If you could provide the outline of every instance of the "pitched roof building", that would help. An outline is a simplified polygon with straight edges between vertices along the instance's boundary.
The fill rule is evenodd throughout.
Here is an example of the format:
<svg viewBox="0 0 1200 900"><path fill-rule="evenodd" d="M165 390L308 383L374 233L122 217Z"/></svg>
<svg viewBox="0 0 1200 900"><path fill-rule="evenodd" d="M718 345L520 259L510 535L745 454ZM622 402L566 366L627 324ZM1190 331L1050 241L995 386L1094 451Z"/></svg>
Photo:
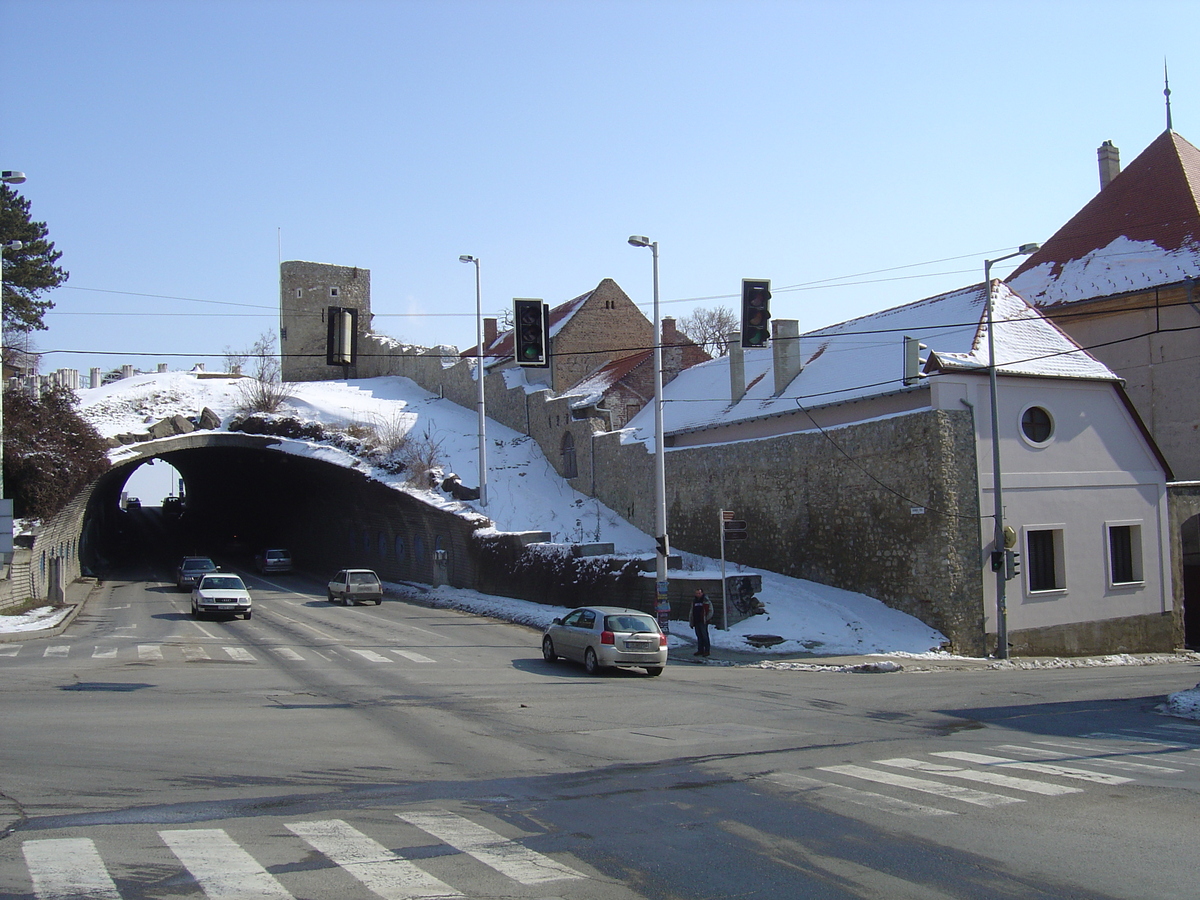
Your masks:
<svg viewBox="0 0 1200 900"><path fill-rule="evenodd" d="M1019 267L1006 282L1125 380L1127 391L1179 479L1200 480L1200 316L1200 150L1169 129L1153 141L1125 170L1120 170L1116 150L1109 142L1100 148L1101 191Z"/></svg>

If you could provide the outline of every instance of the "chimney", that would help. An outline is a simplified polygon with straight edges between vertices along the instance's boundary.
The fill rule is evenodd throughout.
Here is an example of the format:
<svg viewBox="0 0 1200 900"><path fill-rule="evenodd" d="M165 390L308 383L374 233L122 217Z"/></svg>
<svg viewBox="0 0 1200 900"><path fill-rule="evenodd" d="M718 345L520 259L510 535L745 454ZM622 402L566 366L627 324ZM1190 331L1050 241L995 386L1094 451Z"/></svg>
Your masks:
<svg viewBox="0 0 1200 900"><path fill-rule="evenodd" d="M1113 145L1112 141L1105 141L1097 150L1101 190L1107 187L1120 172L1119 150Z"/></svg>
<svg viewBox="0 0 1200 900"><path fill-rule="evenodd" d="M679 333L676 327L676 320L672 317L664 317L661 321L661 336L664 386L672 381L683 370L683 353Z"/></svg>
<svg viewBox="0 0 1200 900"><path fill-rule="evenodd" d="M491 346L497 339L497 318L483 318L483 335L484 349Z"/></svg>
<svg viewBox="0 0 1200 900"><path fill-rule="evenodd" d="M787 320L779 319L772 322L772 343L774 375L774 396L779 396L803 368L800 351L798 320Z"/></svg>
<svg viewBox="0 0 1200 900"><path fill-rule="evenodd" d="M741 332L731 332L726 337L729 361L731 401L735 403L739 402L746 393L746 387L744 357L744 351L741 344Z"/></svg>
<svg viewBox="0 0 1200 900"><path fill-rule="evenodd" d="M663 317L661 321L662 336L662 345L666 347L678 345L680 342L679 333L676 326L676 321L674 317Z"/></svg>

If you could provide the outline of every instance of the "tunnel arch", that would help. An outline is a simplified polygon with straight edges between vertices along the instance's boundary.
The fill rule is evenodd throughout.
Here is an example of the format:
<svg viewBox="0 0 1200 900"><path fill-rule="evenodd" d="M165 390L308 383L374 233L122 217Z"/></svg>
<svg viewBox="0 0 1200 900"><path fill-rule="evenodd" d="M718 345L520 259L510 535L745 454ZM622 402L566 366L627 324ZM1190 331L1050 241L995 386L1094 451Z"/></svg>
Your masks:
<svg viewBox="0 0 1200 900"><path fill-rule="evenodd" d="M456 558L454 585L466 587L474 576L472 533L487 520L460 516L370 478L354 468L311 457L311 445L282 438L206 431L166 438L133 446L75 502L80 508L77 558L82 570L97 574L143 560L162 565L190 553L208 554L229 565L248 565L254 552L270 545L290 548L298 569L320 576L348 566L374 568L386 580L431 582L435 574L428 560L417 560L396 547L443 543ZM177 470L187 486L187 503L178 521L167 521L153 510L122 511L119 507L120 492L134 470L151 459L160 459ZM287 452L292 445L304 452Z"/></svg>

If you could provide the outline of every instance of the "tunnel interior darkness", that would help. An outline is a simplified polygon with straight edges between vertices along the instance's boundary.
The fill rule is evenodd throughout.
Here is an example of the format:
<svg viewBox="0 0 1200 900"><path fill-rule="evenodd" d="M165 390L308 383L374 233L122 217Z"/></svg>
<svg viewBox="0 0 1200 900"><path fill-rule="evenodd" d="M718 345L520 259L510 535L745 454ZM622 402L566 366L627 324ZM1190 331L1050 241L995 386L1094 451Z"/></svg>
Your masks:
<svg viewBox="0 0 1200 900"><path fill-rule="evenodd" d="M155 456L177 469L186 485L186 503L182 516L163 516L159 510L145 509L126 512L120 509L120 493L141 460L115 467L99 480L88 505L83 563L99 573L110 567L142 562L174 565L182 554L221 557L230 563L245 564L257 550L270 546L306 548L329 522L324 513L337 508L337 497L346 495L344 479L363 480L361 476L337 466L276 451L241 447L212 446L166 451Z"/></svg>

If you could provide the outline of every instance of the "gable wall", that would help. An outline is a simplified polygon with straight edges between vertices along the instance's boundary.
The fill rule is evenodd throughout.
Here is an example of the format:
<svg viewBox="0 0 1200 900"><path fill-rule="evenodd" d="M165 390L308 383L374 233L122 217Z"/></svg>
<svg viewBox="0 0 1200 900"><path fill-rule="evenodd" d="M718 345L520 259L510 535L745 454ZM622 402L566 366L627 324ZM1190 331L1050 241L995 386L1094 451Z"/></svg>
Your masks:
<svg viewBox="0 0 1200 900"><path fill-rule="evenodd" d="M552 339L553 363L553 389L561 392L579 383L583 378L615 359L653 346L653 325L613 280L606 278Z"/></svg>
<svg viewBox="0 0 1200 900"><path fill-rule="evenodd" d="M1200 327L1200 289L1192 285L1167 287L1107 300L1073 303L1039 310L1125 380L1127 393L1170 464L1176 480L1200 480L1200 367L1197 363L1197 332Z"/></svg>

